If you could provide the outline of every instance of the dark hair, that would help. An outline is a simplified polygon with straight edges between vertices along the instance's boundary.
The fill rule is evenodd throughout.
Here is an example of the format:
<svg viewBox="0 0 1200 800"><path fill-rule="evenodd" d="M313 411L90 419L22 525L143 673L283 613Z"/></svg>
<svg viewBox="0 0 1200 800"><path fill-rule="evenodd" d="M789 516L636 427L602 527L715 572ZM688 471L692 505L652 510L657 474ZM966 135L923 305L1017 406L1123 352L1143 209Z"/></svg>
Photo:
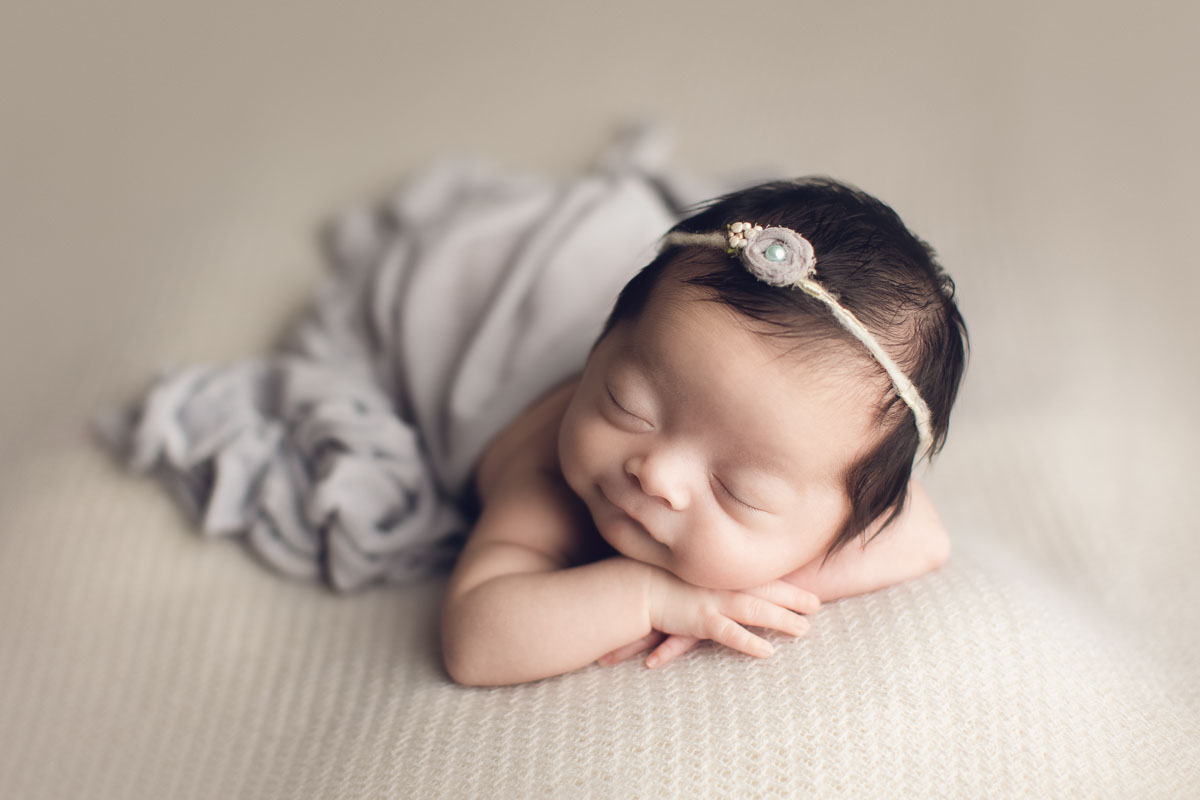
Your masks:
<svg viewBox="0 0 1200 800"><path fill-rule="evenodd" d="M954 283L939 265L931 248L908 230L892 208L856 188L827 178L816 177L762 184L708 201L670 230L694 233L724 232L735 221L791 228L809 240L817 256L816 279L866 326L915 385L930 409L933 434L932 454L942 448L968 354L968 333L956 304ZM821 302L793 289L775 287L757 279L735 258L713 246L668 246L623 288L601 334L601 339L619 322L637 317L668 268L679 268L684 283L710 289L712 300L731 307L750 319L766 324L760 332L805 340L834 339L850 343L874 363L859 341L843 328ZM912 414L887 379L887 388L880 401L877 421L886 432L876 446L847 469L845 479L851 510L827 551L826 559L859 535L876 519L887 513L884 528L902 512L919 437Z"/></svg>

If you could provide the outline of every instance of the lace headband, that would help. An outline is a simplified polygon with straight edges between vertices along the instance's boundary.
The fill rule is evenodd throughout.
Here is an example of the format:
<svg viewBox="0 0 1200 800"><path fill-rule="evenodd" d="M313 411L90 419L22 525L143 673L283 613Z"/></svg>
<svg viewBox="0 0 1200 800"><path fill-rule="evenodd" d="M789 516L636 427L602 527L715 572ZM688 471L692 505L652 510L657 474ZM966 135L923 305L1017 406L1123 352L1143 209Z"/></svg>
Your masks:
<svg viewBox="0 0 1200 800"><path fill-rule="evenodd" d="M826 305L839 323L865 346L888 374L899 396L912 411L919 435L918 458L930 454L933 439L930 410L914 385L863 324L816 280L816 257L811 243L793 230L783 227L765 227L745 222L736 222L729 226L727 234L673 232L664 237L662 247L692 245L716 247L739 256L746 268L759 279L773 286L797 288Z"/></svg>

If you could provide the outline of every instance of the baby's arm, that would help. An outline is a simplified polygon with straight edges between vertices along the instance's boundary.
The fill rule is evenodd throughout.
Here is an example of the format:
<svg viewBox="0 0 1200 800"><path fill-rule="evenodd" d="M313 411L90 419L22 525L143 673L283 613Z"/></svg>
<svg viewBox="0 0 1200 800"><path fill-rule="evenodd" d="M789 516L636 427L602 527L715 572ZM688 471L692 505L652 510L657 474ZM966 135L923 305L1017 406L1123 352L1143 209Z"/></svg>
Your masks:
<svg viewBox="0 0 1200 800"><path fill-rule="evenodd" d="M563 498L543 484L549 479L524 473L525 479L498 488L488 501L457 563L447 589L442 620L442 645L446 669L457 682L476 685L493 685L533 680L587 665L609 642L614 647L644 634L650 626L644 603L645 576L640 564L624 559L610 558L580 567L566 568L572 556L569 533L574 510L563 507Z"/></svg>
<svg viewBox="0 0 1200 800"><path fill-rule="evenodd" d="M764 657L770 654L770 645L741 624L772 628L799 635L808 628L805 620L788 609L811 610L811 594L782 580L744 592L706 590L691 586L664 570L622 557L612 557L581 566L567 567L579 554L571 552L573 525L579 524L577 501L548 474L521 472L492 493L450 580L442 618L443 652L448 673L461 684L492 685L523 682L571 671L655 629L711 639L743 652Z"/></svg>
<svg viewBox="0 0 1200 800"><path fill-rule="evenodd" d="M920 484L914 480L909 483L909 496L900 516L864 546L862 542L879 530L883 520L877 521L860 539L849 543L825 562L820 557L783 578L815 593L825 602L871 592L921 576L942 566L949 558L950 544L949 537L928 496Z"/></svg>
<svg viewBox="0 0 1200 800"><path fill-rule="evenodd" d="M851 542L828 560L818 558L782 578L815 594L824 602L871 592L915 578L939 568L948 560L950 547L949 537L928 496L919 483L912 480L905 508L897 519L864 547L859 542ZM641 639L618 648L599 659L602 664L613 664L654 647L646 663L652 667L664 666L693 647L699 639L686 636L668 636L659 631L653 631ZM883 524L880 519L866 534L873 534Z"/></svg>

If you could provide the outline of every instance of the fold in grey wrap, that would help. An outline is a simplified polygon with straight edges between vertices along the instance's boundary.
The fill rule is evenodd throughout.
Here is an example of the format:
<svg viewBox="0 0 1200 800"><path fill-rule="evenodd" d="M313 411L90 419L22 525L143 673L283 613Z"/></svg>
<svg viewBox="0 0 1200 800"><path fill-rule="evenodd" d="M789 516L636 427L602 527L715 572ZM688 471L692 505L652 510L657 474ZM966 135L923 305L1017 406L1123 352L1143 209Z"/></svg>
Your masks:
<svg viewBox="0 0 1200 800"><path fill-rule="evenodd" d="M658 240L686 206L716 194L718 189L662 169L666 149L657 130L636 128L619 135L592 172L565 180L505 172L473 160L444 160L417 173L383 202L353 207L332 218L322 232L332 275L277 353L229 365L191 367L163 373L142 397L125 409L100 415L95 425L102 438L131 468L159 474L209 534L242 534L267 562L290 576L325 579L335 589L352 590L378 580L399 582L417 579L452 562L467 527L460 504L477 458L491 437L541 393L579 371L618 290L655 254Z"/></svg>

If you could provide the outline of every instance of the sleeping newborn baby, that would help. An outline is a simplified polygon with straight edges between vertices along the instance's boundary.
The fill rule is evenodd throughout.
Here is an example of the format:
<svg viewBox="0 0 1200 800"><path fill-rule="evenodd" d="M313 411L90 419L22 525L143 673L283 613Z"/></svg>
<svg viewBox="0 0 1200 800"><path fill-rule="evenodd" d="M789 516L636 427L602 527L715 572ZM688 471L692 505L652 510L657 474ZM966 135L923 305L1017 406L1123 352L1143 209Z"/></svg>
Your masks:
<svg viewBox="0 0 1200 800"><path fill-rule="evenodd" d="M599 660L610 664L651 648L647 666L662 666L705 638L758 658L771 655L772 644L752 628L802 636L821 601L872 591L934 570L948 558L949 541L925 493L911 478L913 463L940 450L966 362L966 330L954 300L953 282L889 207L856 189L823 178L765 184L721 197L668 231L658 256L624 287L581 372L539 398L492 440L477 464L474 486L481 511L448 584L442 624L445 665L453 679L465 684L510 684L561 674Z"/></svg>

